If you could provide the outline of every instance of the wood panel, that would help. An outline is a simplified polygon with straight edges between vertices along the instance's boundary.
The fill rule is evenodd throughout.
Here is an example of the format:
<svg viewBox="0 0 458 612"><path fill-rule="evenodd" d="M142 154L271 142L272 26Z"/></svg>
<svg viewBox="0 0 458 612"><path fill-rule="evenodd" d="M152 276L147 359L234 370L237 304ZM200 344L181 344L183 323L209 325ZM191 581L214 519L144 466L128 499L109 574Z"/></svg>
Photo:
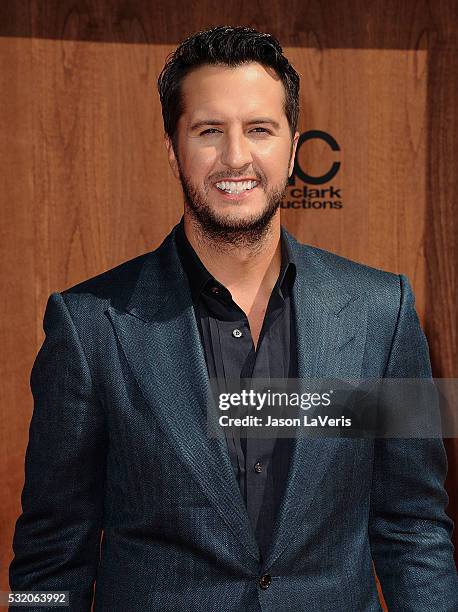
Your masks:
<svg viewBox="0 0 458 612"><path fill-rule="evenodd" d="M0 35L11 36L127 43L176 44L192 32L219 24L233 24L250 26L276 35L284 46L311 48L417 49L421 36L447 38L458 31L458 4L453 0L350 0L346 2L338 0L254 0L248 3L242 0L220 3L209 0L156 0L152 2L145 0L3 0L0 4Z"/></svg>
<svg viewBox="0 0 458 612"><path fill-rule="evenodd" d="M337 209L283 210L284 225L305 242L327 249L363 263L395 272L407 273L415 288L419 313L423 319L425 307L425 259L423 247L426 209L427 65L427 52L423 50L335 50L293 49L286 50L296 66L300 67L302 82L300 132L317 128L336 138L341 150L335 153L321 140L306 142L298 155L302 167L314 176L322 176L335 160L341 163L339 173L328 183L310 187L329 189L331 185L339 189L343 208ZM304 187L299 179L297 186ZM330 201L325 195L321 200Z"/></svg>
<svg viewBox="0 0 458 612"><path fill-rule="evenodd" d="M28 378L40 336L37 332L37 314L43 308L37 296L36 263L46 268L48 255L43 249L41 262L36 261L37 255L33 220L37 212L34 208L34 158L30 147L33 130L33 107L28 96L24 96L24 83L31 85L33 76L30 39L0 39L0 209L1 213L0 232L0 294L2 298L0 325L0 399L0 482L2 502L0 506L0 591L7 588L6 576L7 564L10 557L10 549L13 526L20 506L19 494L22 487L25 443L31 411Z"/></svg>
<svg viewBox="0 0 458 612"><path fill-rule="evenodd" d="M446 38L438 39L430 51L428 77L428 145L426 231L424 245L428 265L426 286L428 307L425 313L424 326L429 343L434 376L444 378L458 378L458 200L456 195L458 191L458 174L456 170L458 159L458 35L454 34ZM448 459L448 472L446 487L449 497L448 513L455 521L454 541L455 545L455 559L458 564L458 439L449 439L445 441ZM450 397L448 414L454 425L454 430L458 432L458 395Z"/></svg>

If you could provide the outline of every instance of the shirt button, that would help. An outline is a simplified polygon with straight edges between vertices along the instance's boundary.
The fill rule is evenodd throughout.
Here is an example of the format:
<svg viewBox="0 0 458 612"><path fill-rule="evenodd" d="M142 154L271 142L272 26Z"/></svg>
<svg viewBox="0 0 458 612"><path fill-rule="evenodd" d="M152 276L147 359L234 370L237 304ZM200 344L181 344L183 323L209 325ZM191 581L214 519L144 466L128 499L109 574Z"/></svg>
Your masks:
<svg viewBox="0 0 458 612"><path fill-rule="evenodd" d="M259 580L259 584L260 588L265 590L266 589L270 586L272 580L270 574L265 574L261 576Z"/></svg>
<svg viewBox="0 0 458 612"><path fill-rule="evenodd" d="M243 335L241 331L238 329L234 329L232 332L233 337L238 338L239 338Z"/></svg>
<svg viewBox="0 0 458 612"><path fill-rule="evenodd" d="M219 287L215 286L212 286L211 288L211 292L214 294L219 294L220 292L220 291Z"/></svg>
<svg viewBox="0 0 458 612"><path fill-rule="evenodd" d="M263 470L263 465L259 461L255 463L254 468L255 472L257 473L261 473Z"/></svg>

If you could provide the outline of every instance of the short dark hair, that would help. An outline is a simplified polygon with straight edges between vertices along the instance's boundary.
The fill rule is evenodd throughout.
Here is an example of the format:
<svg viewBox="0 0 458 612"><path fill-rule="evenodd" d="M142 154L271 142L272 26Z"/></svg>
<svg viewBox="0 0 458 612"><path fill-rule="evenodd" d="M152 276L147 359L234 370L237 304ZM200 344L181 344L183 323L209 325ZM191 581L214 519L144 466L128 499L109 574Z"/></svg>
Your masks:
<svg viewBox="0 0 458 612"><path fill-rule="evenodd" d="M178 120L184 111L181 90L181 85L185 76L195 68L205 64L224 65L235 67L252 61L274 69L282 81L285 91L284 109L292 135L296 132L299 112L299 95L300 79L298 74L283 54L278 40L270 34L260 32L248 27L218 26L205 31L200 31L188 37L168 56L157 82L161 104L165 131L175 145Z"/></svg>

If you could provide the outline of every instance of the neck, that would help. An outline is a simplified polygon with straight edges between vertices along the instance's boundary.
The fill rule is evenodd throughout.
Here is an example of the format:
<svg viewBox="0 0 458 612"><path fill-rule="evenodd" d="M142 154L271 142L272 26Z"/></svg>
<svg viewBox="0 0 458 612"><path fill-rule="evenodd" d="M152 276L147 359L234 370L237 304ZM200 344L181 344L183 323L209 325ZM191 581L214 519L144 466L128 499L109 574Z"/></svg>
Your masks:
<svg viewBox="0 0 458 612"><path fill-rule="evenodd" d="M249 242L237 245L229 244L211 239L202 232L194 219L184 214L184 231L189 241L204 265L213 276L230 291L234 300L246 313L251 310L255 302L262 302L268 299L278 277L281 265L280 224L280 218L279 214L274 215L268 228L256 242Z"/></svg>

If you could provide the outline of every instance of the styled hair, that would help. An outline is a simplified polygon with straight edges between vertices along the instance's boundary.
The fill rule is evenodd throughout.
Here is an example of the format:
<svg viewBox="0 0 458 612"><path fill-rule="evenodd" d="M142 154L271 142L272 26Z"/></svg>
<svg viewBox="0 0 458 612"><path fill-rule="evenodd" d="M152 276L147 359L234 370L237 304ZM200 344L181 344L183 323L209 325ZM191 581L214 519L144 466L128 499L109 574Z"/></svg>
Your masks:
<svg viewBox="0 0 458 612"><path fill-rule="evenodd" d="M236 67L245 63L256 62L275 70L282 82L285 89L284 110L293 137L297 127L299 108L299 95L300 79L298 74L283 54L278 40L270 34L262 33L251 28L239 26L235 27L223 25L195 33L187 38L168 56L157 83L161 104L165 132L176 146L177 123L184 111L181 85L184 78L195 68L206 64Z"/></svg>

